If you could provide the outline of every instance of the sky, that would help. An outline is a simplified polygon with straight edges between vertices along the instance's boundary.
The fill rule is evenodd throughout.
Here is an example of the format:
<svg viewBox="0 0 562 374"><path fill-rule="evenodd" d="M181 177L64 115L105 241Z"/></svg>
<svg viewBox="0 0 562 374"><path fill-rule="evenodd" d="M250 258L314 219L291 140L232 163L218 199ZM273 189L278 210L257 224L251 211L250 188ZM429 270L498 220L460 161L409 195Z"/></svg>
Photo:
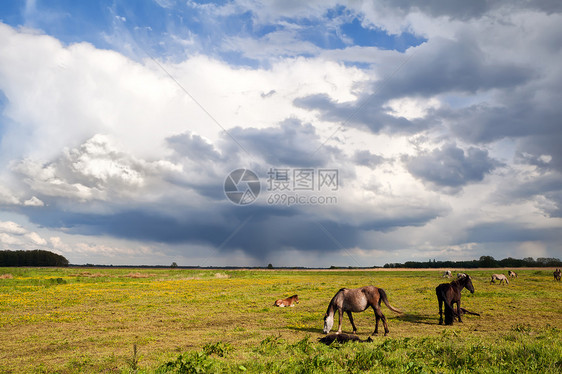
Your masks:
<svg viewBox="0 0 562 374"><path fill-rule="evenodd" d="M17 1L0 2L0 250L48 250L63 255L73 264L214 266L377 266L404 261L470 260L489 255L495 258L562 257L562 3L558 1L463 1L439 0L411 2L401 1L203 1L185 0Z"/></svg>

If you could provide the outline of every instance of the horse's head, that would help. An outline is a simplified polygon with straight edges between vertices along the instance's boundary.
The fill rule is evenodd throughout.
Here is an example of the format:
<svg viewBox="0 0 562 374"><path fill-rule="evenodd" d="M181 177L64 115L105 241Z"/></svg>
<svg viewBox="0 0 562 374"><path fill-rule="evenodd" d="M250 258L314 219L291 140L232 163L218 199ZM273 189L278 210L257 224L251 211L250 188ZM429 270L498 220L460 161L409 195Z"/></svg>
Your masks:
<svg viewBox="0 0 562 374"><path fill-rule="evenodd" d="M293 298L294 301L297 305L299 302L299 300L298 295L294 295Z"/></svg>
<svg viewBox="0 0 562 374"><path fill-rule="evenodd" d="M324 325L323 332L326 334L328 334L331 330L333 326L334 320L334 315L332 314L333 315L326 314L324 317Z"/></svg>
<svg viewBox="0 0 562 374"><path fill-rule="evenodd" d="M472 293L474 293L474 287L472 283L471 278L470 276L466 275L467 276L461 279L465 281L465 288L466 288Z"/></svg>

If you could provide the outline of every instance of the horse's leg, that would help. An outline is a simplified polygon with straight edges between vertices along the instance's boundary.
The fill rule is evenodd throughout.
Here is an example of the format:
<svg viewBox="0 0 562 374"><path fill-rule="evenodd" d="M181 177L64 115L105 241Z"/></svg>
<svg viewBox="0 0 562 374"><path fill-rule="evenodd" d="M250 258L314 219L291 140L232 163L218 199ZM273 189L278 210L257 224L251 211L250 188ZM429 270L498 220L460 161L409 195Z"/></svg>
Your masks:
<svg viewBox="0 0 562 374"><path fill-rule="evenodd" d="M375 315L376 321L375 325L375 329L373 333L373 335L378 334L378 328L379 320L382 320L383 325L385 332L385 337L389 331L385 317L381 310L380 306L376 305L378 306L373 306L373 308Z"/></svg>
<svg viewBox="0 0 562 374"><path fill-rule="evenodd" d="M455 319L453 306L454 302L453 301L449 301L451 302L448 302L448 306L446 302L444 307L445 311L445 325L452 325L454 322L454 317Z"/></svg>
<svg viewBox="0 0 562 374"><path fill-rule="evenodd" d="M461 316L461 303L460 298L457 302L457 308L458 320L461 324L462 323Z"/></svg>
<svg viewBox="0 0 562 374"><path fill-rule="evenodd" d="M383 325L385 332L385 336L387 335L389 331L386 319L380 307L379 305L375 310L375 313L378 318L376 318L382 320Z"/></svg>
<svg viewBox="0 0 562 374"><path fill-rule="evenodd" d="M443 300L439 297L438 296L439 309L439 313L440 317L439 320L439 325L442 325L443 323L443 312L442 308L443 304Z"/></svg>
<svg viewBox="0 0 562 374"><path fill-rule="evenodd" d="M351 311L346 311L346 312L348 316L350 321L353 328L353 334L357 334L356 333L357 330L355 325L354 322L353 318L352 313Z"/></svg>
<svg viewBox="0 0 562 374"><path fill-rule="evenodd" d="M379 319L380 319L379 315L378 315L375 307L373 307L373 309L375 316L375 330L374 330L372 335L374 335L378 334L378 329Z"/></svg>
<svg viewBox="0 0 562 374"><path fill-rule="evenodd" d="M340 334L342 331L343 312L343 309L338 308L339 320L339 322L337 334Z"/></svg>

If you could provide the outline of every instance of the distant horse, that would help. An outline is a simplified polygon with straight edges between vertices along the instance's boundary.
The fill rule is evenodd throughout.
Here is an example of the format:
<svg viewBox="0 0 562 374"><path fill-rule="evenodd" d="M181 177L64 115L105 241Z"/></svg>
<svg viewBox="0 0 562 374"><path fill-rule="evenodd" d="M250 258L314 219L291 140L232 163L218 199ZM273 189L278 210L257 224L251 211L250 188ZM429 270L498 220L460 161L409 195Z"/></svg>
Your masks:
<svg viewBox="0 0 562 374"><path fill-rule="evenodd" d="M561 269L556 269L553 274L554 276L554 280L559 281L561 281L562 273Z"/></svg>
<svg viewBox="0 0 562 374"><path fill-rule="evenodd" d="M445 325L453 325L455 315L461 323L461 315L463 314L461 306L461 292L463 288L467 288L472 293L474 293L474 288L470 276L466 275L466 276L448 283L443 283L436 287L436 294L438 299L440 316L439 323L441 326L443 323L443 303L445 306ZM456 304L456 312L453 308L453 304Z"/></svg>
<svg viewBox="0 0 562 374"><path fill-rule="evenodd" d="M467 276L467 274L465 273L457 273L457 279L463 278Z"/></svg>
<svg viewBox="0 0 562 374"><path fill-rule="evenodd" d="M339 334L330 334L318 339L318 341L327 345L329 345L335 341L340 344L352 341L357 342L371 342L373 341L371 337L369 337L365 340L361 340L357 335L345 334L346 333L341 333Z"/></svg>
<svg viewBox="0 0 562 374"><path fill-rule="evenodd" d="M506 284L509 284L509 280L507 278L504 274L492 274L490 283L495 283L495 280L499 280L500 282L501 285L504 280Z"/></svg>
<svg viewBox="0 0 562 374"><path fill-rule="evenodd" d="M386 319L381 310L381 300L392 311L398 313L403 313L390 305L385 291L381 288L373 286L367 286L355 289L342 288L337 292L330 302L324 317L324 328L323 330L325 334L329 333L332 328L334 321L334 316L336 309L339 314L338 334L342 332L342 328L343 312L346 312L353 328L354 335L357 330L352 316L352 312L360 312L365 311L368 307L372 307L374 311L376 319L374 334L378 334L378 328L379 320L382 320L386 336L389 331L387 324Z"/></svg>
<svg viewBox="0 0 562 374"><path fill-rule="evenodd" d="M299 303L298 295L294 295L290 297L285 299L279 299L275 301L274 306L283 307L287 307L291 306L292 307Z"/></svg>
<svg viewBox="0 0 562 374"><path fill-rule="evenodd" d="M452 274L450 270L448 270L444 272L442 276L444 278L449 278L453 275Z"/></svg>
<svg viewBox="0 0 562 374"><path fill-rule="evenodd" d="M513 278L517 278L518 277L516 273L510 270L509 269L508 274L509 276Z"/></svg>

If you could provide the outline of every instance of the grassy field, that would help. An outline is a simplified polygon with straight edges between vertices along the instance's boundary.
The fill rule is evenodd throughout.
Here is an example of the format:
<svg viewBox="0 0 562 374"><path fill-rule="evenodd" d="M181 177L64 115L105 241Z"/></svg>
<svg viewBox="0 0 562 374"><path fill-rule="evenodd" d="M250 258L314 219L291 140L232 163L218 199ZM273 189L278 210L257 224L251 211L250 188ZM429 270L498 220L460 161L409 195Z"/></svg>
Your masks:
<svg viewBox="0 0 562 374"><path fill-rule="evenodd" d="M554 281L551 269L518 270L519 277L508 285L490 284L490 274L496 270L480 269L470 271L476 292L463 291L463 307L482 316L465 316L463 323L450 326L439 326L435 287L443 281L440 271L287 271L151 269L81 268L39 269L35 268L0 268L0 373L169 372L405 372L412 373L501 372L562 373L562 283ZM322 336L323 316L331 298L340 287L352 288L370 284L386 289L391 304L405 312L401 317L382 306L390 328L389 336L375 336L373 342L326 346L316 342ZM374 316L371 310L354 315L359 337L367 338L374 328ZM274 300L297 293L301 303L293 308L275 308ZM343 323L344 333L352 329L346 316Z"/></svg>

